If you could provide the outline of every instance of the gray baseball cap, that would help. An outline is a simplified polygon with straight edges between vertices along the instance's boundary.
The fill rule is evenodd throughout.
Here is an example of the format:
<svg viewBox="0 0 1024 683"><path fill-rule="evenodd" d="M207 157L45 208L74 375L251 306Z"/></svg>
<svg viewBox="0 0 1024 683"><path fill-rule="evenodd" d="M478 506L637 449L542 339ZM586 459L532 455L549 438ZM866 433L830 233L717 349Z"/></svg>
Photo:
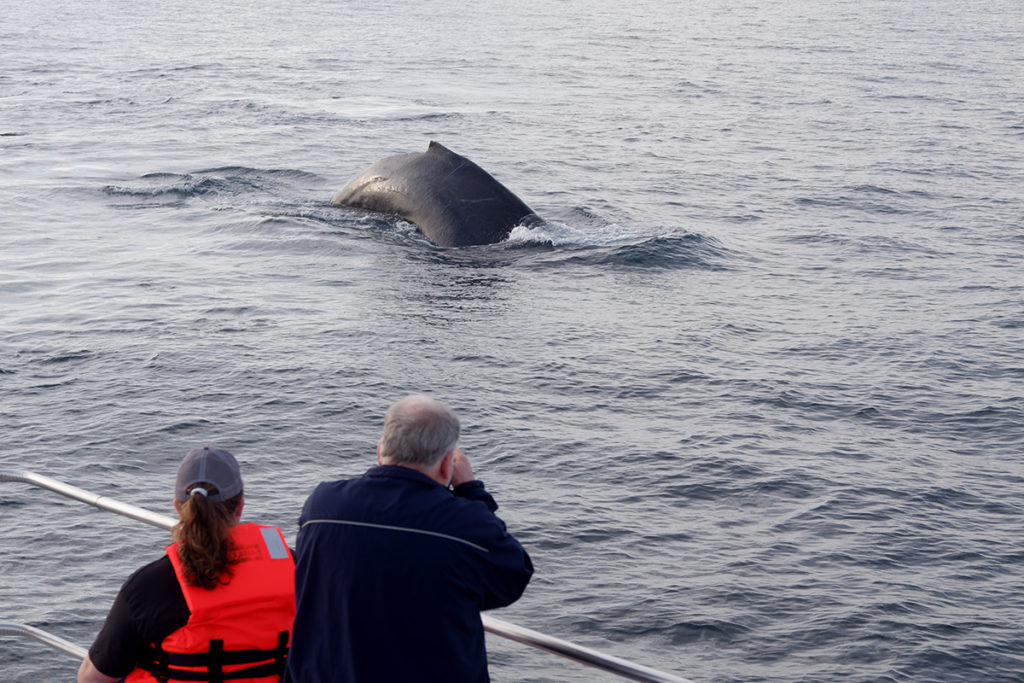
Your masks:
<svg viewBox="0 0 1024 683"><path fill-rule="evenodd" d="M184 503L189 499L189 487L198 483L206 483L216 487L217 493L208 492L207 498L212 501L222 501L230 499L243 492L243 482L238 464L234 456L226 450L209 446L193 448L185 457L178 470L175 486L175 496L178 501Z"/></svg>

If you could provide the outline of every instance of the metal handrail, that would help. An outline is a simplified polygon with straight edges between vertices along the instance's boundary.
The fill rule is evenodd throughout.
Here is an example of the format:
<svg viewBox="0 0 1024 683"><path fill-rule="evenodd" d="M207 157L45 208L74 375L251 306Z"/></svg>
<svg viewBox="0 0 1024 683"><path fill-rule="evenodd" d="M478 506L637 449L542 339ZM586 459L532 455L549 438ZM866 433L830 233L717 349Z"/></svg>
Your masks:
<svg viewBox="0 0 1024 683"><path fill-rule="evenodd" d="M480 614L484 629L492 634L633 680L645 683L694 683L689 680L572 643L483 614ZM174 518L90 492L37 473L21 470L0 470L0 482L16 482L27 483L50 490L62 495L151 525L169 530L178 522ZM30 626L0 625L0 635L27 635L60 650L84 657L87 651L56 636Z"/></svg>
<svg viewBox="0 0 1024 683"><path fill-rule="evenodd" d="M64 639L32 626L20 624L0 624L0 636L8 636L13 635L30 637L51 647L83 660L87 654L87 650Z"/></svg>
<svg viewBox="0 0 1024 683"><path fill-rule="evenodd" d="M692 681L592 649L577 645L534 630L481 614L485 630L508 639L587 665L603 670L627 679L649 683L693 683Z"/></svg>
<svg viewBox="0 0 1024 683"><path fill-rule="evenodd" d="M146 509L118 501L33 472L21 470L0 470L0 482L20 482L32 484L55 492L67 497L155 526L170 530L178 522L174 518L150 511Z"/></svg>

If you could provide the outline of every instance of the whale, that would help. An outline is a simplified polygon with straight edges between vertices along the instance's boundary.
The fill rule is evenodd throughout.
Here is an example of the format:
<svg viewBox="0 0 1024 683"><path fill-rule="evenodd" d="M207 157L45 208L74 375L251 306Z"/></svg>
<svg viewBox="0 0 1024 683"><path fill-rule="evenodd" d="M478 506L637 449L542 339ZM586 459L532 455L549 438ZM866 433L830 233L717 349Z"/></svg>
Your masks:
<svg viewBox="0 0 1024 683"><path fill-rule="evenodd" d="M453 152L436 141L430 141L426 152L402 154L385 158L373 163L333 196L330 204L396 216L412 224L431 242L441 247L457 247L491 244L505 240L513 228L519 225L536 225L542 221L530 207L482 168L467 158Z"/></svg>

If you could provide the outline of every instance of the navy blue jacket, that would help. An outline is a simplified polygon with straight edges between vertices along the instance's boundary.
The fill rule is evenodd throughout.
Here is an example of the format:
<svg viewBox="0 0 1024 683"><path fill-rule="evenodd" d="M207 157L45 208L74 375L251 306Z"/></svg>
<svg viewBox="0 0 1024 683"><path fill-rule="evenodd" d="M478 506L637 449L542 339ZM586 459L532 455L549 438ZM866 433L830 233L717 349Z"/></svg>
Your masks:
<svg viewBox="0 0 1024 683"><path fill-rule="evenodd" d="M320 483L306 502L301 516L296 551L296 614L286 680L292 683L403 681L450 683L489 681L480 611L510 604L521 596L534 570L528 554L494 513L498 506L480 481L466 482L452 491L412 468L379 465L356 479Z"/></svg>

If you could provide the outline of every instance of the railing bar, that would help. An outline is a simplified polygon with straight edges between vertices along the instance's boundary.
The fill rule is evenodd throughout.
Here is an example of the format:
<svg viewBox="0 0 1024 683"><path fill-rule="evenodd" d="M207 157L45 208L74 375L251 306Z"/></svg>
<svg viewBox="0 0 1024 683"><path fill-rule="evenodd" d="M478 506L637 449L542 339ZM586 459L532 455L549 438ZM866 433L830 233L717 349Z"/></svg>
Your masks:
<svg viewBox="0 0 1024 683"><path fill-rule="evenodd" d="M18 470L0 470L0 482L19 482L32 484L53 491L66 497L152 525L169 530L177 523L176 519L107 497L99 495L34 472Z"/></svg>
<svg viewBox="0 0 1024 683"><path fill-rule="evenodd" d="M514 641L637 681L653 683L693 683L692 681L588 648L492 617L486 614L481 615L485 630Z"/></svg>
<svg viewBox="0 0 1024 683"><path fill-rule="evenodd" d="M87 654L87 650L62 638L32 626L20 624L0 624L0 636L16 635L30 637L55 649L62 651L79 659L84 659Z"/></svg>
<svg viewBox="0 0 1024 683"><path fill-rule="evenodd" d="M633 680L650 683L693 683L686 679L637 664L587 648L483 614L482 620L485 630L496 635ZM21 470L0 470L0 482L22 482L48 489L65 496L155 526L169 530L178 522L173 518L93 493L37 473ZM68 643L72 647L78 647Z"/></svg>

